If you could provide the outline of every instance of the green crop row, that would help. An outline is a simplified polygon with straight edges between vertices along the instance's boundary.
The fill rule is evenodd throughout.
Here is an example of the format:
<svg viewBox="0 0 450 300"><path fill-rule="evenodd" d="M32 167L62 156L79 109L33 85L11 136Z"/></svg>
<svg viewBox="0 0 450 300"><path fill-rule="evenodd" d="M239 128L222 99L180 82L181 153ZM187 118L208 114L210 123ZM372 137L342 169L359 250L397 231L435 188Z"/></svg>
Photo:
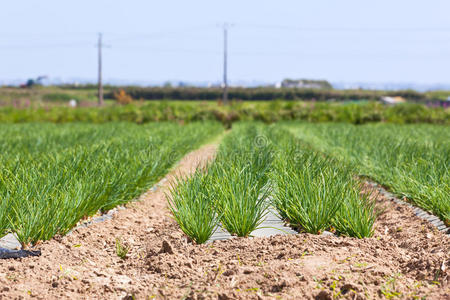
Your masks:
<svg viewBox="0 0 450 300"><path fill-rule="evenodd" d="M268 204L267 199L268 194L261 192L268 179L268 172L272 160L270 148L264 143L255 149L254 141L262 129L261 125L237 125L230 134L226 136L220 147L215 161L204 170L196 172L193 177L185 180L179 180L178 185L173 187L169 202L169 206L181 228L191 239L198 243L205 243L213 233L220 222L231 234L239 236L247 236L260 225L267 211Z"/></svg>
<svg viewBox="0 0 450 300"><path fill-rule="evenodd" d="M326 230L335 230L341 234L358 238L369 237L373 235L373 227L377 216L377 212L374 201L370 200L371 192L363 192L362 182L354 178L355 172L354 168L320 152L306 145L276 125L272 130L271 136L274 143L278 144L278 153L271 176L274 187L273 203L280 215L293 226L307 232L317 234Z"/></svg>
<svg viewBox="0 0 450 300"><path fill-rule="evenodd" d="M362 194L361 184L353 176L353 169L333 159L304 146L287 131L278 127L252 123L243 123L234 126L233 131L226 137L221 145L216 160L203 170L198 171L189 179L180 179L177 186L173 186L169 200L169 206L175 218L186 235L199 244L206 242L220 224L232 235L241 236L248 236L261 225L268 211L269 206L273 206L284 220L299 230L317 234L323 231L336 229L339 233L360 238L372 235L376 212L374 204L367 195Z"/></svg>
<svg viewBox="0 0 450 300"><path fill-rule="evenodd" d="M47 122L63 123L74 122L86 122L99 123L123 121L134 122L139 124L158 121L181 121L186 122L210 120L219 121L228 126L237 121L262 121L266 123L271 123L284 120L301 120L311 122L343 122L355 124L361 124L375 122L402 123L427 123L450 124L450 110L442 108L431 108L423 105L406 103L393 106L388 106L375 102L352 103L346 104L336 103L287 101L257 102L234 102L230 105L223 106L210 102L187 102L155 101L143 104L133 104L121 106L114 105L103 107L85 107L73 108L57 106L42 108L17 109L10 107L0 108L0 123Z"/></svg>
<svg viewBox="0 0 450 300"><path fill-rule="evenodd" d="M422 124L414 125L373 124L361 126L355 126L348 124L301 124L285 123L296 136L320 150L324 151L342 160L352 163L358 170L359 174L371 178L389 188L401 197L405 197L415 204L439 216L448 226L450 222L450 131L448 126Z"/></svg>
<svg viewBox="0 0 450 300"><path fill-rule="evenodd" d="M110 123L101 125L87 124L55 125L56 124L30 124L0 125L0 236L8 232L15 232L24 247L31 243L52 238L56 234L65 234L76 225L79 220L94 214L99 210L104 211L131 200L147 189L166 173L172 165L186 153L223 130L219 123L194 123L183 126L172 123L157 123L145 125L139 125L127 123Z"/></svg>

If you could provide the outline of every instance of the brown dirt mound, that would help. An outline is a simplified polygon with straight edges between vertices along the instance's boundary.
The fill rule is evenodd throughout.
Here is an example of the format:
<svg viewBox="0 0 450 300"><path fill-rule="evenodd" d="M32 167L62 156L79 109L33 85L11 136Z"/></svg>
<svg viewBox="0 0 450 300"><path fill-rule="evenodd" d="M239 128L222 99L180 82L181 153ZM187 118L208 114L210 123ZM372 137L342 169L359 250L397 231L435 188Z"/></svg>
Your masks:
<svg viewBox="0 0 450 300"><path fill-rule="evenodd" d="M170 175L161 189L144 194L138 202L130 203L127 210L120 210L112 220L76 230L70 235L42 243L39 248L43 253L42 257L0 261L0 299L21 299L26 298L49 299L63 298L118 299L145 299L149 298L166 299L180 298L193 299L274 299L331 299L339 297L353 299L380 298L406 298L449 299L450 290L448 264L450 257L450 240L426 222L416 217L409 208L401 206L381 197L377 199L386 209L376 223L376 232L374 238L359 240L345 237L319 236L304 234L266 238L232 239L199 246L189 243L169 214L164 193L174 174L182 175L191 174L198 164L212 158L216 149L216 145L207 145L185 157ZM126 259L121 259L116 252L116 239L129 249Z"/></svg>

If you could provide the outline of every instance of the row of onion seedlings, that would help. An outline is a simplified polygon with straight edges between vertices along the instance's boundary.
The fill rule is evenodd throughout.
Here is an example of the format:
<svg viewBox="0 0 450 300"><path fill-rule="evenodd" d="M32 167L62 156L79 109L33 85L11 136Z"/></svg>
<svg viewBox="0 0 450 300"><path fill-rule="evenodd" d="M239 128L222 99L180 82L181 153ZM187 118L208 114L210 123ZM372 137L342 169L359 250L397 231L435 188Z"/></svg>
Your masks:
<svg viewBox="0 0 450 300"><path fill-rule="evenodd" d="M180 179L173 185L168 199L170 209L184 233L197 243L205 243L220 225L232 235L243 237L248 236L262 224L270 206L274 207L282 219L300 231L317 234L327 230L335 231L340 234L361 238L371 236L377 213L374 202L370 200L368 193L362 193L362 185L354 176L353 169L301 143L288 132L276 126L267 126L256 123L242 123L234 126L233 131L225 137L215 161L203 169L199 170L190 178Z"/></svg>
<svg viewBox="0 0 450 300"><path fill-rule="evenodd" d="M51 239L55 234L64 235L82 219L96 214L99 210L106 211L117 205L123 204L138 196L160 178L186 153L202 143L220 133L223 129L219 123L194 123L182 126L174 123L158 123L143 125L128 123L110 123L101 125L89 124L17 124L0 126L0 166L0 237L10 232L15 233L24 247L37 241Z"/></svg>

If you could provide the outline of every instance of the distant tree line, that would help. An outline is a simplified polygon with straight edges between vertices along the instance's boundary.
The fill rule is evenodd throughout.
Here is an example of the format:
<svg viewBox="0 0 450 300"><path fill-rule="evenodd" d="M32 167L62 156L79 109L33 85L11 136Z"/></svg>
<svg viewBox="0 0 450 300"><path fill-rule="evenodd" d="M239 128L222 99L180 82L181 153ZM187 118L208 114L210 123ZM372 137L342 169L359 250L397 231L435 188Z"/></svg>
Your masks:
<svg viewBox="0 0 450 300"><path fill-rule="evenodd" d="M411 90L397 91L392 91L388 92L384 91L358 90L328 90L312 89L290 88L277 88L261 87L259 88L230 88L228 94L229 100L256 101L285 100L324 101L373 100L378 100L380 96L399 96L411 101L418 101L425 100L425 94ZM198 100L213 101L221 99L222 95L222 88L179 87L123 87L119 88L112 88L106 93L106 98L114 98L114 94L117 94L121 89L134 99L153 100L171 99L172 100Z"/></svg>

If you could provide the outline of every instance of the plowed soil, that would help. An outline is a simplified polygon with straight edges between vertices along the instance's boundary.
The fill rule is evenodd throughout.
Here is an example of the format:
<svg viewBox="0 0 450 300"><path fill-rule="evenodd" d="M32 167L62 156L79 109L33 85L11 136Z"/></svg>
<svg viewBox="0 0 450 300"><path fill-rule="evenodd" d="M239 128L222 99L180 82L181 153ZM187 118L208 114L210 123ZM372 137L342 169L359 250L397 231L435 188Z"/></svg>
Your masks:
<svg viewBox="0 0 450 300"><path fill-rule="evenodd" d="M167 208L165 193L174 175L186 175L192 173L198 165L212 158L216 150L216 145L207 145L185 157L169 175L161 188L142 195L139 201L128 204L126 210L119 210L112 220L75 230L70 235L42 243L37 247L43 252L41 257L0 261L0 299L22 299L26 298L47 299L154 299L318 299L348 298L353 299L403 298L408 299L450 299L449 271L450 249L449 238L424 221L416 217L408 207L401 206L379 196L377 201L384 209L376 224L376 232L373 238L360 240L346 237L300 234L267 238L239 238L202 245L194 245L188 241L172 218ZM117 240L130 250L125 259L120 258L116 251Z"/></svg>

